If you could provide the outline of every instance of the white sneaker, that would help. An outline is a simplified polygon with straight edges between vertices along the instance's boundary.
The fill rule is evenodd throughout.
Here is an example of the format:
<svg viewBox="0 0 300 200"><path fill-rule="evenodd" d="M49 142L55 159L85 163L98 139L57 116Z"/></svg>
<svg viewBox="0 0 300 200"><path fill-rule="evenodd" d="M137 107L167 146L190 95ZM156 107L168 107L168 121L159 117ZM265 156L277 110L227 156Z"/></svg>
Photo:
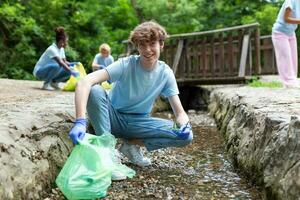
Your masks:
<svg viewBox="0 0 300 200"><path fill-rule="evenodd" d="M60 87L58 82L52 82L50 83L51 87L52 87L57 90L60 90L62 88Z"/></svg>
<svg viewBox="0 0 300 200"><path fill-rule="evenodd" d="M112 173L112 177L110 178L114 181L124 180L128 177L127 176L120 172L116 170L113 170ZM121 155L117 149L116 148L113 156L113 160L115 164L120 165L121 165L121 160L122 156Z"/></svg>
<svg viewBox="0 0 300 200"><path fill-rule="evenodd" d="M148 158L144 157L140 146L128 144L128 142L124 141L122 145L119 150L119 151L127 157L132 163L137 165L141 167L145 167L151 165L151 160Z"/></svg>
<svg viewBox="0 0 300 200"><path fill-rule="evenodd" d="M55 89L51 87L49 82L44 82L42 89L50 91L53 91Z"/></svg>

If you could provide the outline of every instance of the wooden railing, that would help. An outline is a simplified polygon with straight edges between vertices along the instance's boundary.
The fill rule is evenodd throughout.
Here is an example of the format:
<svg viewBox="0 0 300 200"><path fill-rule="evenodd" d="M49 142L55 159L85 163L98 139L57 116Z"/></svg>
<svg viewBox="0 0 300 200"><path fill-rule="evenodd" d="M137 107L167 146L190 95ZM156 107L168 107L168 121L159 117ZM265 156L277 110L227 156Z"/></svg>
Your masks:
<svg viewBox="0 0 300 200"><path fill-rule="evenodd" d="M269 36L262 36L261 39L261 48L260 46L261 52L261 74L264 75L273 74L277 74L277 67L275 58L275 54L272 42L271 35L267 35Z"/></svg>
<svg viewBox="0 0 300 200"><path fill-rule="evenodd" d="M245 25L209 31L171 35L166 42L160 59L166 62L173 70L176 76L177 82L187 84L209 84L226 83L243 82L248 76L264 74L272 74L276 73L276 68L274 58L274 54L271 40L269 36L260 38L260 31L258 23ZM125 41L127 55L136 51L133 46Z"/></svg>

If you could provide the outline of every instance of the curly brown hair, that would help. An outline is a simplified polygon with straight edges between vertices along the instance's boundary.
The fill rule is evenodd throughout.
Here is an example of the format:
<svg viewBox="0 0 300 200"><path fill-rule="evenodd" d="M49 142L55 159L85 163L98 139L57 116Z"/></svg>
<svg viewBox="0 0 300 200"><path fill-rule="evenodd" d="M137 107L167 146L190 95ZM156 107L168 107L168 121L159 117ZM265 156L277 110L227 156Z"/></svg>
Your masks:
<svg viewBox="0 0 300 200"><path fill-rule="evenodd" d="M161 45L168 37L169 37L166 31L162 26L157 23L153 21L146 21L148 22L144 22L134 28L129 37L129 42L130 42L136 45L140 44L142 42L159 41Z"/></svg>

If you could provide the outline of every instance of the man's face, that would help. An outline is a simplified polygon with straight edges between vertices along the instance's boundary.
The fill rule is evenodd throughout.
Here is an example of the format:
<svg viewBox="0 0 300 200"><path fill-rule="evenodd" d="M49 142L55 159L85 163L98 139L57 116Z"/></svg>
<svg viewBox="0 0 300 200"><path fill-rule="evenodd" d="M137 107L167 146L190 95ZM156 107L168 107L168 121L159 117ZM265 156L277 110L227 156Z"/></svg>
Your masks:
<svg viewBox="0 0 300 200"><path fill-rule="evenodd" d="M152 67L159 58L160 54L160 50L163 46L164 45L160 45L159 41L151 41L149 42L142 42L138 44L138 50L141 57L141 64L145 67Z"/></svg>
<svg viewBox="0 0 300 200"><path fill-rule="evenodd" d="M101 52L100 52L103 58L104 57L108 57L109 53L106 49L101 49Z"/></svg>
<svg viewBox="0 0 300 200"><path fill-rule="evenodd" d="M64 48L66 48L68 44L68 38L64 39L66 40L62 40L61 46Z"/></svg>

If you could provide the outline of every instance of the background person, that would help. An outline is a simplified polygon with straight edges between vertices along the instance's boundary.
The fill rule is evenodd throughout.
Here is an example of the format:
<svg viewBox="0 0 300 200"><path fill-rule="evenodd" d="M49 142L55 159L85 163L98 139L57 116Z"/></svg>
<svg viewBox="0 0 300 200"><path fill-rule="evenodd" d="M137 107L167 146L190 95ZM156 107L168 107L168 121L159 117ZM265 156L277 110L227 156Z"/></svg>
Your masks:
<svg viewBox="0 0 300 200"><path fill-rule="evenodd" d="M64 48L66 48L68 43L68 37L63 27L58 27L55 29L56 37L56 42L49 46L46 50L42 55L36 64L33 72L34 76L41 80L44 80L43 89L48 90L60 89L59 82L62 82L68 80L71 74L76 77L80 74L72 68L75 63L69 63L66 59Z"/></svg>
<svg viewBox="0 0 300 200"><path fill-rule="evenodd" d="M111 53L111 49L109 45L105 43L104 43L100 45L99 49L99 53L95 55L92 65L93 71L106 68L107 66L114 62L114 58L110 55Z"/></svg>
<svg viewBox="0 0 300 200"><path fill-rule="evenodd" d="M296 38L295 31L297 28L297 26L300 22L300 0L285 0L280 10L276 21L273 26L272 31L272 39L275 51L276 56L276 60L279 76L285 88L294 87L299 87L299 83L297 79L298 67L297 39Z"/></svg>

